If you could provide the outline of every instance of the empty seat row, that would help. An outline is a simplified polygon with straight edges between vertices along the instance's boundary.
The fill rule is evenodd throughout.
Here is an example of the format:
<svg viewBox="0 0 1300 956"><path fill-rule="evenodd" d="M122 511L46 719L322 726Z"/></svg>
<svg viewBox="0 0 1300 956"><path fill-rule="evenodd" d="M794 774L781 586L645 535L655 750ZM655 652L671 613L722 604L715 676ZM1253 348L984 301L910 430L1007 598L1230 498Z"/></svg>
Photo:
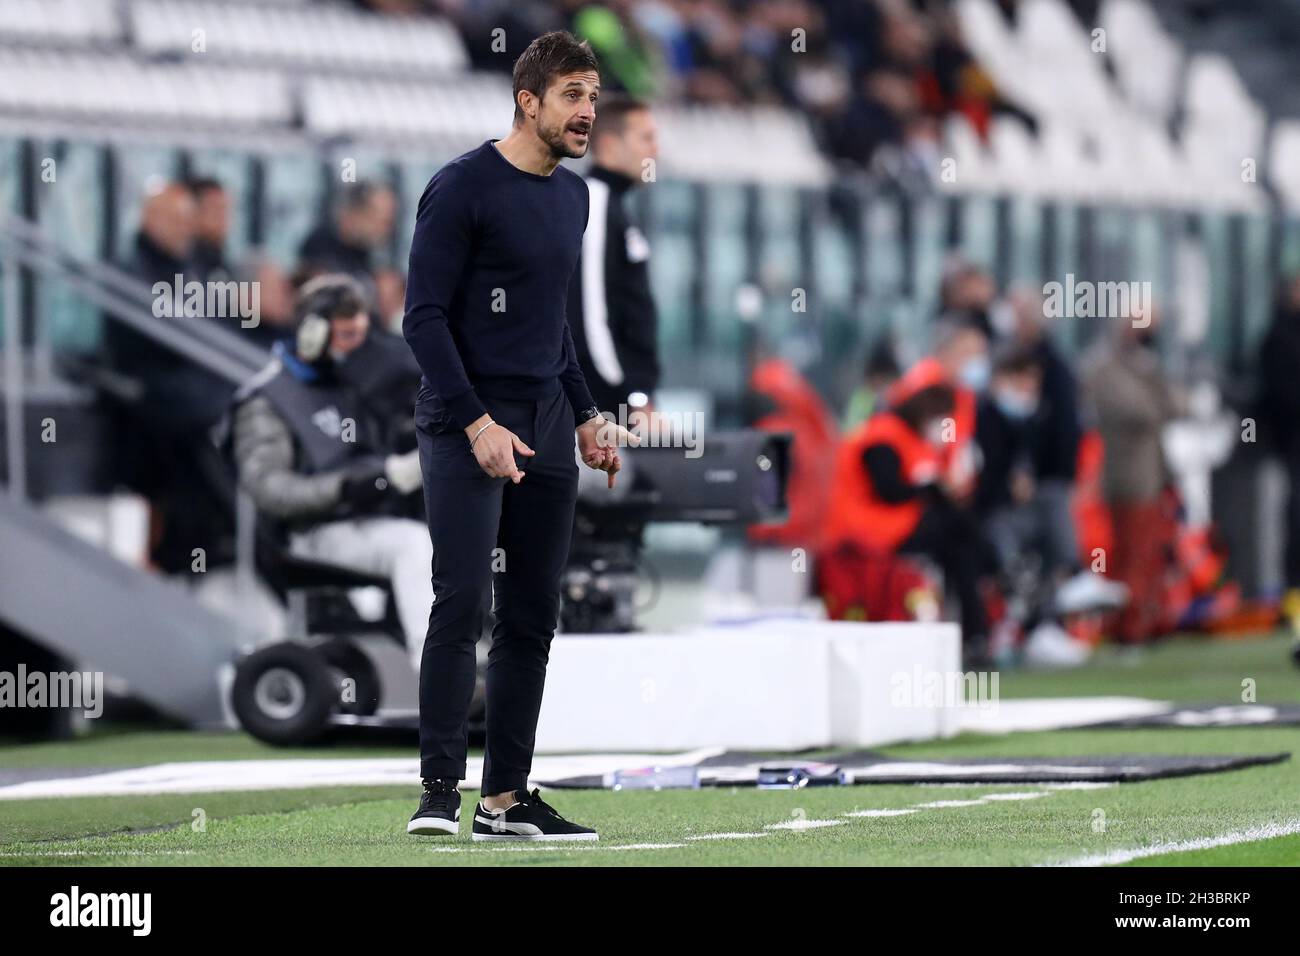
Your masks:
<svg viewBox="0 0 1300 956"><path fill-rule="evenodd" d="M0 111L31 115L79 117L131 122L187 122L233 126L287 125L293 121L293 103L290 88L282 76L272 72L212 67L190 63L148 64L125 57L90 53L0 48Z"/></svg>
<svg viewBox="0 0 1300 956"><path fill-rule="evenodd" d="M201 55L216 59L357 72L440 74L463 72L468 66L468 57L456 29L446 20L432 17L410 18L382 17L334 5L258 4L219 2L212 0L130 0L130 20L133 42L143 52Z"/></svg>
<svg viewBox="0 0 1300 956"><path fill-rule="evenodd" d="M117 4L112 0L3 0L0 4L0 41L43 44L48 43L107 43L121 40L122 31Z"/></svg>

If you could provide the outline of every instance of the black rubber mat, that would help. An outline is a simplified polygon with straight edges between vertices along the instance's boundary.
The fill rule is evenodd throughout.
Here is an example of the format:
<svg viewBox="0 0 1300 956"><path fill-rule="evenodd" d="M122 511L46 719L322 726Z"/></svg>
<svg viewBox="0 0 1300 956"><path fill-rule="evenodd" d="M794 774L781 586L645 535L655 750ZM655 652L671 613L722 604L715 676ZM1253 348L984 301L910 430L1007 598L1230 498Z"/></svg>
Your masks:
<svg viewBox="0 0 1300 956"><path fill-rule="evenodd" d="M907 760L889 757L869 751L849 751L815 756L728 752L711 757L696 764L700 786L756 786L760 768L795 767L806 764L838 766L846 783L856 784L989 783L1011 783L1130 782L1220 772L1285 761L1291 756L1286 752L1252 755L1169 755L1131 754L1060 757L1028 757ZM547 787L578 789L606 789L611 785L608 777L589 775L540 782Z"/></svg>

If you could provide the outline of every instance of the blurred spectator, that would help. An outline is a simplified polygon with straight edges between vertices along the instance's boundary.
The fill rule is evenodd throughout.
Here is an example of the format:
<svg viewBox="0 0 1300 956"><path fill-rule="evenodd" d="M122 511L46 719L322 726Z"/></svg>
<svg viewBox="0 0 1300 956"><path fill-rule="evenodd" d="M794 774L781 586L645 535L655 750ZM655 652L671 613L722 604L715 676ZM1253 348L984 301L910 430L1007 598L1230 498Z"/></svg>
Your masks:
<svg viewBox="0 0 1300 956"><path fill-rule="evenodd" d="M1033 130L1037 130L1037 121L1032 115L1006 100L997 89L991 77L966 47L959 19L952 4L939 4L931 7L933 39L932 55L919 77L922 99L928 112L935 116L957 113L961 115L981 138L987 137L990 120L995 113L1013 115Z"/></svg>
<svg viewBox="0 0 1300 956"><path fill-rule="evenodd" d="M623 90L638 98L651 98L658 92L658 60L652 43L643 33L632 14L634 4L625 0L611 0L605 3L583 5L573 17L573 31L576 36L589 42L600 62L603 83L610 88Z"/></svg>
<svg viewBox="0 0 1300 956"><path fill-rule="evenodd" d="M1012 323L1011 340L1031 350L1041 371L1041 386L1037 412L1030 421L1029 435L1037 504L1049 522L1044 529L1044 561L1049 570L1064 570L1078 567L1079 560L1078 545L1070 509L1070 496L1076 479L1078 455L1082 432L1078 406L1078 386L1074 373L1049 336L1041 295L1032 289L1013 290L1010 300Z"/></svg>
<svg viewBox="0 0 1300 956"><path fill-rule="evenodd" d="M135 237L132 254L124 266L132 273L150 285L160 281L172 285L177 274L183 274L194 248L197 231L197 205L191 191L181 184L169 183L148 196L142 206L140 226Z"/></svg>
<svg viewBox="0 0 1300 956"><path fill-rule="evenodd" d="M405 306L406 284L406 276L402 271L392 268L385 268L377 271L374 275L377 311L377 325L388 332L400 335Z"/></svg>
<svg viewBox="0 0 1300 956"><path fill-rule="evenodd" d="M228 512L223 503L228 484L213 457L207 430L220 419L233 391L232 384L155 343L149 336L115 321L107 325L106 343L115 368L136 384L139 395L131 404L131 416L120 428L120 479L150 499L154 507L150 557L164 572L188 571L197 549L202 549L208 568L227 560L233 548ZM172 183L149 196L142 207L141 222L126 269L150 286L163 283L170 300L179 275L181 285L195 277L187 273L198 227L197 208L192 191L186 185ZM156 320L184 325L218 318L180 315ZM164 314L171 316L176 303L172 300Z"/></svg>
<svg viewBox="0 0 1300 956"><path fill-rule="evenodd" d="M864 422L883 404L884 397L899 377L901 373L892 342L888 336L882 336L871 349L867 357L863 372L863 380L850 396L842 423L843 430L847 432Z"/></svg>
<svg viewBox="0 0 1300 956"><path fill-rule="evenodd" d="M1300 275L1290 277L1278 293L1273 321L1261 344L1259 356L1260 393L1259 412L1262 427L1287 470L1289 485L1285 524L1286 532L1284 571L1286 592L1283 603L1283 609L1293 633L1300 638L1300 426L1300 311Z"/></svg>
<svg viewBox="0 0 1300 956"><path fill-rule="evenodd" d="M828 144L833 155L865 166L882 146L901 148L906 144L909 132L921 118L918 92L912 79L901 70L881 68L862 76L856 97L840 115L831 120Z"/></svg>
<svg viewBox="0 0 1300 956"><path fill-rule="evenodd" d="M211 178L200 178L189 181L187 185L195 201L195 236L191 257L191 276L199 281L226 282L232 277L233 271L227 264L225 249L229 231L230 215L230 202L228 193L220 182Z"/></svg>
<svg viewBox="0 0 1300 956"><path fill-rule="evenodd" d="M941 366L933 362L901 379L892 391L890 407L872 417L842 441L836 463L832 503L828 515L826 541L832 548L849 543L872 555L924 554L943 569L945 587L955 594L960 605L963 650L965 662L975 667L986 660L988 649L988 622L980 589L981 578L995 569L996 563L971 513L958 502L944 474L942 456L948 424L955 411L955 392Z"/></svg>
<svg viewBox="0 0 1300 956"><path fill-rule="evenodd" d="M220 418L232 389L225 381L177 359L175 353L119 323L110 323L108 341L116 369L137 380L143 389L142 408L147 417L160 427L179 433L209 426ZM141 222L126 269L152 288L164 283L168 318L158 320L174 322L220 321L214 317L176 315L180 310L173 296L178 276L181 285L198 278L189 271L197 233L197 207L190 189L183 184L168 184L147 198L142 208Z"/></svg>
<svg viewBox="0 0 1300 956"><path fill-rule="evenodd" d="M285 271L273 260L267 257L261 256L255 258L245 272L246 279L257 283L260 307L259 322L244 331L260 345L269 349L275 341L290 337L294 328L293 306L294 294L293 284Z"/></svg>
<svg viewBox="0 0 1300 956"><path fill-rule="evenodd" d="M643 184L647 161L653 163L658 157L657 132L653 114L644 103L625 97L614 97L599 106L592 134L593 165L586 177L591 200L590 215L580 259L569 285L568 316L577 356L596 406L617 415L620 404L651 411L660 376L657 309L651 292L649 270L650 246L630 205L631 190Z"/></svg>
<svg viewBox="0 0 1300 956"><path fill-rule="evenodd" d="M1107 556L1108 574L1128 587L1131 602L1117 621L1116 637L1123 644L1143 643L1155 633L1161 614L1161 585L1166 559L1165 550L1172 530L1161 498L1170 478L1162 448L1162 432L1177 412L1176 396L1164 377L1156 344L1158 314L1153 310L1145 315L1134 315L1095 349L1086 362L1083 377L1087 397L1095 414L1103 446L1102 495L1110 511L1113 529L1113 553Z"/></svg>
<svg viewBox="0 0 1300 956"><path fill-rule="evenodd" d="M992 113L1009 111L1033 126L1033 119L1003 98L968 49L949 0L757 0L748 4L721 0L552 0L548 2L507 2L500 0L355 0L363 7L397 16L433 12L457 24L474 68L507 71L528 42L551 29L568 29L589 42L600 59L605 89L625 91L636 97L736 106L771 104L794 108L809 118L825 148L833 156L889 176L931 180L939 155L939 120L958 112L984 137ZM1009 18L1015 3L1003 0Z"/></svg>
<svg viewBox="0 0 1300 956"><path fill-rule="evenodd" d="M994 336L994 313L997 307L998 291L993 277L985 270L959 254L950 254L944 262L940 284L939 317L943 319L974 324L990 339Z"/></svg>
<svg viewBox="0 0 1300 956"><path fill-rule="evenodd" d="M975 430L977 395L988 387L991 369L988 338L979 326L968 322L944 320L936 324L933 353L908 369L888 396L891 404L898 400L897 396L915 391L919 382L941 381L952 388L954 396L953 410L945 425L940 452L940 462L944 481L955 499L966 500L973 491L976 474L976 464L972 442Z"/></svg>
<svg viewBox="0 0 1300 956"><path fill-rule="evenodd" d="M1034 529L1027 527L1036 517L1027 507L1034 497L1035 483L1031 457L1030 424L1038 409L1042 380L1042 370L1033 351L1021 345L1007 344L999 349L994 361L990 388L977 400L976 441L980 450L981 467L972 504L977 514L985 520L987 529L1005 567L1016 558Z"/></svg>
<svg viewBox="0 0 1300 956"><path fill-rule="evenodd" d="M346 274L363 283L369 301L374 301L372 272L376 266L376 252L392 239L396 213L396 197L388 186L365 182L344 185L334 203L330 221L319 224L304 240L299 251L300 264L304 269L317 274L326 272Z"/></svg>

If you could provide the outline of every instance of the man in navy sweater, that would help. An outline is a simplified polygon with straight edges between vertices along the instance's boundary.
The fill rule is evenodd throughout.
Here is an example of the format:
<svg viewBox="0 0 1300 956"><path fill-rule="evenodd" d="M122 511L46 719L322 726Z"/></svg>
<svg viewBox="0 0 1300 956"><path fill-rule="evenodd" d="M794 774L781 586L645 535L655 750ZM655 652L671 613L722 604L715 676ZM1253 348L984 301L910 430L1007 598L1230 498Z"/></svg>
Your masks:
<svg viewBox="0 0 1300 956"><path fill-rule="evenodd" d="M596 832L563 819L527 787L550 645L558 619L560 582L570 543L577 488L574 442L586 466L607 472L611 489L620 466L618 446L637 439L600 416L578 365L566 315L568 285L579 256L590 203L584 180L557 163L586 153L600 87L597 63L588 45L561 31L535 39L514 65L514 125L506 139L489 141L447 164L431 179L420 201L410 256L404 334L424 373L415 413L433 547L433 602L420 670L421 775L425 791L407 832L428 835L458 832L461 798L456 786L466 772L466 721L476 679L475 650L489 596L496 616L486 678L486 743L481 792L472 823L474 840L593 840Z"/></svg>

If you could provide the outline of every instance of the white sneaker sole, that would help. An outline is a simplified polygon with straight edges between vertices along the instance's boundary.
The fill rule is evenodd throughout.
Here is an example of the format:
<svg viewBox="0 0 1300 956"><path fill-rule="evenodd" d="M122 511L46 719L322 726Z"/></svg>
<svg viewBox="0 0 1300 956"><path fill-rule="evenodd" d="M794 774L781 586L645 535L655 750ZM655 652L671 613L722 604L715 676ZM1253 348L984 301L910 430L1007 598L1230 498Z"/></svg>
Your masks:
<svg viewBox="0 0 1300 956"><path fill-rule="evenodd" d="M411 835L456 835L459 830L459 819L453 820L447 820L442 818L425 817L414 819L408 822L407 833Z"/></svg>
<svg viewBox="0 0 1300 956"><path fill-rule="evenodd" d="M471 840L478 842L557 842L598 841L598 833L560 834L540 834L532 835L507 833L495 834L487 834L474 832Z"/></svg>

